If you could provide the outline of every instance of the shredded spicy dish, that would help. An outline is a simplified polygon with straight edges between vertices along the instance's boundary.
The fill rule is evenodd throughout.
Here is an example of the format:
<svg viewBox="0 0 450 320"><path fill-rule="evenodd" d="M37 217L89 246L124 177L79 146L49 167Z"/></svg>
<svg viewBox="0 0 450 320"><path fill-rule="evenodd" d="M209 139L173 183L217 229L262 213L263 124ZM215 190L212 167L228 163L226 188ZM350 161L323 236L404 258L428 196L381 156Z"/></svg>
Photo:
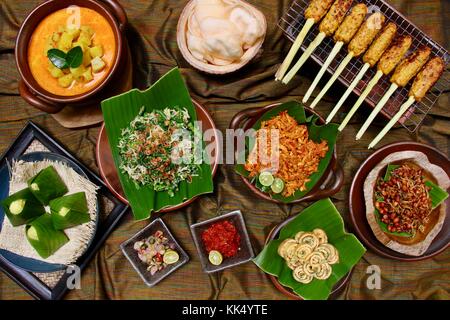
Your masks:
<svg viewBox="0 0 450 320"><path fill-rule="evenodd" d="M425 183L425 179L423 169L419 168L414 168L406 164L404 164L393 170L388 181L384 181L384 179L380 178L375 189L375 208L379 211L381 221L385 223L389 232L405 232L414 235L416 231L425 232L425 226L429 221L429 216L432 211L432 201L429 195L430 188Z"/></svg>
<svg viewBox="0 0 450 320"><path fill-rule="evenodd" d="M186 109L175 109L167 108L163 110L156 110L150 113L143 113L143 109L127 128L123 129L121 137L118 144L119 152L121 159L120 170L125 173L139 186L151 186L156 191L167 191L171 197L178 190L178 186L181 181L191 182L193 177L199 174L200 166L194 163L194 146L192 138L195 133L194 127L190 122L190 117ZM186 133L192 139L185 139Z"/></svg>
<svg viewBox="0 0 450 320"><path fill-rule="evenodd" d="M300 125L287 111L283 111L277 116L267 121L262 121L261 127L256 134L256 142L248 157L245 169L250 172L248 177L254 177L265 171L271 171L274 176L283 180L285 185L281 196L288 197L294 194L297 190L304 191L307 189L306 185L310 180L311 174L317 172L320 161L324 158L329 149L327 141L323 140L319 144L309 139L308 129L306 125ZM272 148L270 134L271 130L278 130L279 142L279 150ZM266 160L274 158L272 152L276 152L278 169L274 170L272 162ZM258 151L265 146L266 152Z"/></svg>
<svg viewBox="0 0 450 320"><path fill-rule="evenodd" d="M232 257L236 255L240 247L240 236L236 228L232 222L225 220L225 221L214 223L202 233L201 237L207 252L210 253L210 251L215 250L221 253L224 257L228 258Z"/></svg>

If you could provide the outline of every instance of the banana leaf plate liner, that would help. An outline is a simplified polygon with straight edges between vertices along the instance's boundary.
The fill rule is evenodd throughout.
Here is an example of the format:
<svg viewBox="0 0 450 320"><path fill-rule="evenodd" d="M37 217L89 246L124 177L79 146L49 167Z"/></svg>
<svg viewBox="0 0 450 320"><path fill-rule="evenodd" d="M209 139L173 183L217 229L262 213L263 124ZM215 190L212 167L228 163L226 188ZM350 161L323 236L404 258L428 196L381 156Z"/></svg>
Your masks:
<svg viewBox="0 0 450 320"><path fill-rule="evenodd" d="M320 160L317 172L310 175L310 181L306 183L306 190L302 191L298 190L291 196L285 197L280 194L275 194L271 193L270 196L274 199L285 203L289 203L300 199L309 193L320 180L326 171L331 161L335 146L338 133L338 126L335 124L317 125L318 116L314 115L307 117L303 105L295 101L291 101L279 105L271 109L262 115L260 119L251 127L255 130L260 129L262 121L267 121L278 115L283 111L287 111L289 115L293 117L298 123L306 125L308 129L309 138L315 142L319 143L323 140L327 141L328 151L325 156ZM257 177L250 178L249 173L245 168L243 164L236 164L235 171L242 176L247 179L263 192L268 192L269 188L265 188L257 181ZM246 161L249 153L253 146L256 140L252 138L246 141L245 154Z"/></svg>
<svg viewBox="0 0 450 320"><path fill-rule="evenodd" d="M280 231L278 238L269 242L254 260L254 263L265 272L278 278L278 280L282 285L291 289L302 298L308 300L322 300L327 299L333 288L338 282L342 278L357 264L366 251L362 245L354 235L345 232L343 219L342 218L330 199L324 199L316 202L304 210L285 226ZM296 281L292 275L292 271L287 265L284 259L277 253L278 247L282 241L288 238L294 238L295 234L300 231L311 231L317 227L325 231L328 237L328 242L337 248L340 257L339 263L332 265L332 274L327 280L319 280L315 279L308 284L302 284Z"/></svg>
<svg viewBox="0 0 450 320"><path fill-rule="evenodd" d="M121 162L118 145L122 129L128 127L130 123L139 113L143 106L148 113L158 109L171 108L186 108L190 116L190 121L193 125L197 119L195 108L192 103L191 98L178 68L175 68L168 73L152 86L143 92L136 89L106 100L102 102L102 107L106 130L112 153L122 187L131 207L136 220L143 220L149 218L152 212L180 204L186 200L202 194L213 192L212 170L210 164L202 162L199 176L194 176L191 183L184 181L180 183L179 189L172 198L165 192L156 192L150 187L142 187L138 188L132 180L118 169Z"/></svg>

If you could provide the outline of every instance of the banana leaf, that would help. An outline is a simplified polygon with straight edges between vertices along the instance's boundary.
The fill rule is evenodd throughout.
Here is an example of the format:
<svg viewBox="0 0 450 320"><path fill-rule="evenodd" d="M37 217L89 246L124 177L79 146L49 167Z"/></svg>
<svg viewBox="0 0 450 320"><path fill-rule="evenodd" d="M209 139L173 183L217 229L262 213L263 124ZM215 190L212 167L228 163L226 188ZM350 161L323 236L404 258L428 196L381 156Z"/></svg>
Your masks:
<svg viewBox="0 0 450 320"><path fill-rule="evenodd" d="M91 220L89 213L85 192L80 192L61 197L50 201L50 205L51 214L53 225L56 230L62 230L86 223Z"/></svg>
<svg viewBox="0 0 450 320"><path fill-rule="evenodd" d="M29 223L41 215L45 214L45 209L43 205L37 200L29 189L30 188L26 188L11 195L7 198L2 201L1 204L4 210L6 215L13 226L18 226Z"/></svg>
<svg viewBox="0 0 450 320"><path fill-rule="evenodd" d="M431 188L429 195L432 201L432 208L435 209L447 199L449 195L448 193L437 185L432 182L428 180L425 181L425 185ZM416 234L414 232L408 233L410 232L392 232L388 230L388 225L381 220L381 215L377 209L375 209L376 219L379 225L383 232L393 235L401 237L412 237ZM386 169L385 175L383 179L385 181L389 181L394 170L400 167L399 165L389 164ZM383 203L384 199L381 197L376 200Z"/></svg>
<svg viewBox="0 0 450 320"><path fill-rule="evenodd" d="M45 259L52 255L60 248L69 241L68 237L63 233L65 232L54 229L51 216L49 214L45 214L35 220L28 225L27 224L26 231L27 238L30 244L37 252L41 257Z"/></svg>
<svg viewBox="0 0 450 320"><path fill-rule="evenodd" d="M119 154L118 143L120 139L122 129L128 127L130 123L139 113L143 106L148 113L154 110L161 110L168 107L173 108L186 108L190 116L190 121L194 126L197 119L196 111L188 91L178 68L174 68L148 89L144 91L134 89L128 92L103 101L102 108L106 130L111 150L122 187L131 207L136 220L148 219L153 211L158 211L164 208L177 205L198 195L213 192L213 186L211 165L204 162L200 165L200 175L194 177L190 183L186 181L181 182L178 190L172 198L167 192L157 192L151 187L137 186L131 178L119 170L121 160Z"/></svg>
<svg viewBox="0 0 450 320"><path fill-rule="evenodd" d="M291 101L275 107L268 111L257 121L253 127L254 131L261 128L261 122L268 120L276 116L281 112L286 110L290 116L297 120L298 124L305 124L308 128L309 138L315 142L319 143L323 140L327 141L329 149L324 158L320 161L317 172L313 173L310 177L310 181L306 183L306 190L302 191L298 190L289 197L285 197L280 194L276 194L270 191L270 187L268 188L263 186L259 183L257 178L249 179L249 172L245 169L244 164L238 164L234 167L236 172L247 179L263 192L269 193L273 199L281 201L285 203L289 203L303 197L309 193L321 179L325 172L331 160L334 150L338 133L338 125L334 124L320 125L317 124L318 116L314 115L307 117L303 105L295 101ZM246 160L249 153L252 149L256 139L250 139L246 141L245 156Z"/></svg>
<svg viewBox="0 0 450 320"><path fill-rule="evenodd" d="M34 195L42 204L47 205L51 200L61 196L68 192L67 187L53 166L49 166L41 171L33 177L29 179L27 183L31 191Z"/></svg>
<svg viewBox="0 0 450 320"><path fill-rule="evenodd" d="M345 232L343 219L333 204L330 199L323 199L316 202L304 210L285 226L280 231L278 238L269 242L254 260L254 263L265 272L274 276L278 277L278 280L282 285L291 289L298 295L304 299L311 300L323 300L328 298L335 284L349 272L358 262L366 251L363 246L354 235ZM328 237L328 242L337 248L339 255L339 263L332 265L332 274L328 279L324 280L315 279L308 284L303 284L296 281L292 275L292 271L287 265L284 259L277 253L278 247L282 241L288 238L294 238L295 234L300 231L311 231L316 228L319 228L325 231Z"/></svg>

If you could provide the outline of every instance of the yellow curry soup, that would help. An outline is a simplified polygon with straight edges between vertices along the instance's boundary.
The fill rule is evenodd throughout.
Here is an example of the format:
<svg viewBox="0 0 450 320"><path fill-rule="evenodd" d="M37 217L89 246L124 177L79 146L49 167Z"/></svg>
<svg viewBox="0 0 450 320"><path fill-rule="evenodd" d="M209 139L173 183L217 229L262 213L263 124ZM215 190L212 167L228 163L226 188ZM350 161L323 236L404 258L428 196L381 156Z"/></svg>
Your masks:
<svg viewBox="0 0 450 320"><path fill-rule="evenodd" d="M49 70L50 61L46 54L48 43L47 39L51 38L55 32L66 26L71 14L64 9L59 10L51 14L42 20L32 35L28 48L28 62L32 75L39 85L45 90L56 95L65 96L72 96L82 94L90 91L102 83L111 70L116 56L116 45L115 36L112 28L108 22L102 15L91 9L80 7L80 26L88 28L93 31L92 40L92 45L102 47L102 54L101 58L105 64L102 70L96 73L92 72L92 80L86 81L74 81L67 87L61 86L57 78L53 76Z"/></svg>

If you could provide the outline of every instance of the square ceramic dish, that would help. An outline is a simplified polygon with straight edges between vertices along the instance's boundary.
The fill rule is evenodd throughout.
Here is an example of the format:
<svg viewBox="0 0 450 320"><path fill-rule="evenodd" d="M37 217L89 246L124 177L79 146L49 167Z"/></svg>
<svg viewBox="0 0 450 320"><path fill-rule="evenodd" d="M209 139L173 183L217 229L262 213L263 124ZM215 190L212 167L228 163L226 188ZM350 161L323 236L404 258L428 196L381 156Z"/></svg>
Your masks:
<svg viewBox="0 0 450 320"><path fill-rule="evenodd" d="M133 237L121 244L121 249L123 253L128 260L147 286L151 287L155 285L189 261L189 257L185 251L180 246L168 228L160 218L157 218L146 227L136 234ZM172 265L169 265L164 269L152 275L147 270L147 265L139 259L137 252L134 249L134 243L150 236L160 229L169 240L169 243L175 243L175 250L179 255L180 258L178 262Z"/></svg>
<svg viewBox="0 0 450 320"><path fill-rule="evenodd" d="M248 262L254 258L254 252L251 244L243 217L241 211L237 210L199 223L191 225L190 229L199 255L202 266L204 272L209 273L213 273ZM214 223L226 220L232 221L241 237L240 249L234 257L224 259L221 265L217 266L214 265L209 262L208 254L201 238L202 232L204 231Z"/></svg>
<svg viewBox="0 0 450 320"><path fill-rule="evenodd" d="M91 245L83 255L79 258L75 264L83 271L101 247L125 213L128 211L128 206L124 204L112 194L100 178L85 166L70 153L57 141L36 125L30 121L22 130L11 145L3 154L0 158L0 197L5 197L9 189L9 166L12 160L20 158L23 154L29 154L31 146L36 143L43 146L47 152L63 156L77 165L86 174L88 179L98 187L98 193L101 212L101 218L99 221L97 231ZM17 266L14 261L0 254L0 271L3 272L36 299L45 300L61 300L68 290L67 282L72 273L70 270L46 273L36 273L28 271Z"/></svg>

